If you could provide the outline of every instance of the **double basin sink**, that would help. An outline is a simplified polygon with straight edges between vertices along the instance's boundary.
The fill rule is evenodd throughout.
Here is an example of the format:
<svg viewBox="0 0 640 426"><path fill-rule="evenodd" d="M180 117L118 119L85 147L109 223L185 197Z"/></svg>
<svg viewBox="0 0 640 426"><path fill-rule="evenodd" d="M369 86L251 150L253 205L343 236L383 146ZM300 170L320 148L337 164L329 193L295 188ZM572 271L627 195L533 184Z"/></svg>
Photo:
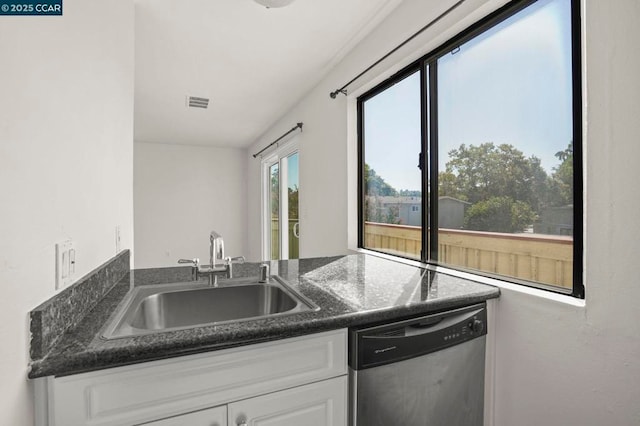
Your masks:
<svg viewBox="0 0 640 426"><path fill-rule="evenodd" d="M185 329L208 325L226 324L230 323L317 310L319 309L315 304L293 290L279 277L272 276L268 283L260 283L256 277L250 278L222 279L214 286L192 282L142 286L134 288L120 306L103 332L102 338L109 339L149 334L165 331Z"/></svg>

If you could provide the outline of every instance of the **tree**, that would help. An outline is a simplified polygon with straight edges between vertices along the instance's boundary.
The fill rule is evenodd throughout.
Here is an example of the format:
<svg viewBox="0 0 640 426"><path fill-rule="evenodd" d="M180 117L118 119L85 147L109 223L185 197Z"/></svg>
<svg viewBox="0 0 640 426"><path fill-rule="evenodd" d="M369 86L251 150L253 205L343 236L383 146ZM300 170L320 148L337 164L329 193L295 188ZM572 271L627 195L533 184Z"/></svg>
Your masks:
<svg viewBox="0 0 640 426"><path fill-rule="evenodd" d="M396 190L390 185L372 169L369 165L365 163L364 169L365 190L365 194L371 196L397 196L398 194Z"/></svg>
<svg viewBox="0 0 640 426"><path fill-rule="evenodd" d="M443 171L439 173L438 183L439 187L439 196L447 196L458 199L464 201L468 201L467 195L461 192L457 182L457 176L451 172Z"/></svg>
<svg viewBox="0 0 640 426"><path fill-rule="evenodd" d="M380 176L369 165L365 163L364 169L364 176L365 194L364 201L365 221L381 223L399 224L399 206L384 206L380 198L383 196L398 196L398 191L390 185Z"/></svg>
<svg viewBox="0 0 640 426"><path fill-rule="evenodd" d="M561 206L573 204L573 199L574 187L573 183L574 179L573 160L573 141L571 141L565 150L557 152L555 155L561 162L559 166L555 167L551 178L552 196L552 204L556 206Z"/></svg>
<svg viewBox="0 0 640 426"><path fill-rule="evenodd" d="M468 209L465 215L465 228L481 231L514 233L523 231L535 221L536 215L527 203L504 196L499 197L492 197L488 199L477 202Z"/></svg>
<svg viewBox="0 0 640 426"><path fill-rule="evenodd" d="M299 219L299 189L297 185L294 185L294 188L288 187L288 200L289 204L288 209L288 213L289 219Z"/></svg>
<svg viewBox="0 0 640 426"><path fill-rule="evenodd" d="M439 195L447 195L467 201L474 204L495 197L506 197L528 204L534 211L538 211L545 204L549 186L548 177L541 165L540 159L534 156L527 157L512 145L508 144L495 145L489 142L476 146L463 144L449 152L450 159L446 165L446 170L440 173Z"/></svg>
<svg viewBox="0 0 640 426"><path fill-rule="evenodd" d="M279 198L280 194L279 177L279 167L272 167L271 170L270 183L271 187L270 191L271 203L271 217L275 218L279 217Z"/></svg>
<svg viewBox="0 0 640 426"><path fill-rule="evenodd" d="M422 191L420 190L414 190L402 189L398 191L399 195L405 197L421 197L422 195Z"/></svg>
<svg viewBox="0 0 640 426"><path fill-rule="evenodd" d="M399 216L399 205L395 204L387 205L383 205L381 198L377 196L365 196L364 203L365 217L365 221L380 223L397 224L401 223Z"/></svg>
<svg viewBox="0 0 640 426"><path fill-rule="evenodd" d="M512 145L487 142L476 146L463 144L449 152L450 159L446 165L446 169L439 174L439 195L446 195L472 203L471 207L465 213L465 229L499 232L522 232L536 220L538 212L550 203L551 193L551 180L541 165L541 160L534 156L527 157Z"/></svg>

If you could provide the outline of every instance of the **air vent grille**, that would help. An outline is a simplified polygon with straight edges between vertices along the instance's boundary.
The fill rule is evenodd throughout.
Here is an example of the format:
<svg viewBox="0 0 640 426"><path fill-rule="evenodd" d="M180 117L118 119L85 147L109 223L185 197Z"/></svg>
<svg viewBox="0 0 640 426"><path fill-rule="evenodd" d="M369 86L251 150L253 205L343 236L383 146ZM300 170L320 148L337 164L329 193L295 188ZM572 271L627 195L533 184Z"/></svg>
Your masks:
<svg viewBox="0 0 640 426"><path fill-rule="evenodd" d="M188 96L188 107L195 108L201 108L205 109L208 107L209 99L200 97Z"/></svg>

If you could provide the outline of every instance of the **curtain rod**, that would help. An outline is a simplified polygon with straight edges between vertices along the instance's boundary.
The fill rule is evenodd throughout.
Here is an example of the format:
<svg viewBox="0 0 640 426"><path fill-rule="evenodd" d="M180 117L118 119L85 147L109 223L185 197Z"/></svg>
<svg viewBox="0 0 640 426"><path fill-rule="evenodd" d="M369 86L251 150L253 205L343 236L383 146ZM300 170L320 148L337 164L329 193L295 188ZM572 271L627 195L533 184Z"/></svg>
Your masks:
<svg viewBox="0 0 640 426"><path fill-rule="evenodd" d="M255 158L269 148L280 141L282 139L299 128L302 132L303 123L299 122L292 128L274 141L255 154L253 154L254 159Z"/></svg>
<svg viewBox="0 0 640 426"><path fill-rule="evenodd" d="M443 18L467 0L459 0L459 1L446 10L403 42L390 51L385 55L340 88L330 93L330 97L334 100L339 93L347 95L346 88L376 66L386 59L391 55L404 46L420 34L429 28Z"/></svg>

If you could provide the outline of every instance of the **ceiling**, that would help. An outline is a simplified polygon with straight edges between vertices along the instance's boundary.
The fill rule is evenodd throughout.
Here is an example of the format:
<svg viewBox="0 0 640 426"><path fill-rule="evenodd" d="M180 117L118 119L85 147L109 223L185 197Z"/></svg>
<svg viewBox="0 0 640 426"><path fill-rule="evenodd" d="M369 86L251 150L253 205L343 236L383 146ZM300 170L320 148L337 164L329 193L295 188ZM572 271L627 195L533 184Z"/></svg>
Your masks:
<svg viewBox="0 0 640 426"><path fill-rule="evenodd" d="M149 142L234 147L248 147L323 78L332 67L403 0L297 0L287 7L267 9L251 0L136 0L135 37L135 140ZM187 108L186 96L210 98L208 109Z"/></svg>

